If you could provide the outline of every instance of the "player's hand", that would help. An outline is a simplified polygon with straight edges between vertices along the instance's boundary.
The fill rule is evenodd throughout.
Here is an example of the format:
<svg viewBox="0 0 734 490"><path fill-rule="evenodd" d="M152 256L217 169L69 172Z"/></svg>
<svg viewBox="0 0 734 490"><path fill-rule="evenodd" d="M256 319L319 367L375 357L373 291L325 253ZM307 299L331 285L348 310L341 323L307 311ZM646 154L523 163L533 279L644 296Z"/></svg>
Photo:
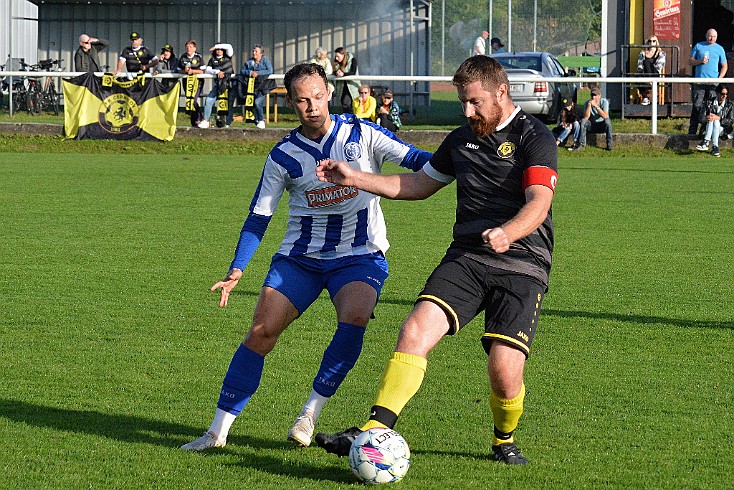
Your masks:
<svg viewBox="0 0 734 490"><path fill-rule="evenodd" d="M343 185L353 185L353 169L346 162L328 159L324 159L317 164L316 171L317 178L322 182L328 182Z"/></svg>
<svg viewBox="0 0 734 490"><path fill-rule="evenodd" d="M211 287L210 291L213 292L220 288L221 288L221 293L219 305L220 308L227 306L228 302L228 298L230 293L238 283L243 274L241 270L236 268L232 268L224 279L216 283Z"/></svg>
<svg viewBox="0 0 734 490"><path fill-rule="evenodd" d="M510 241L505 232L501 227L486 229L482 234L482 240L488 245L497 253L503 253L509 250Z"/></svg>

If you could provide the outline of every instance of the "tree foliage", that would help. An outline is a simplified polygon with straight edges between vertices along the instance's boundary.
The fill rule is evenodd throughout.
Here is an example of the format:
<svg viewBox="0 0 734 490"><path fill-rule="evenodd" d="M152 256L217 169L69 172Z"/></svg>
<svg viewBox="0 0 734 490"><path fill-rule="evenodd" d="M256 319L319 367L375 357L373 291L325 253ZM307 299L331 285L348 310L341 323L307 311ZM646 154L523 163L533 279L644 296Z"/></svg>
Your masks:
<svg viewBox="0 0 734 490"><path fill-rule="evenodd" d="M549 51L555 54L579 54L583 51L594 51L593 44L601 38L601 0L537 0L537 13L535 9L535 0L512 0L511 10L512 18L508 19L508 0L492 0L492 27L489 26L490 0L433 0L432 43L434 66L440 70L442 51L446 61L446 69L450 72L470 54L473 43L483 30L489 30L493 37L498 37L514 51ZM509 25L511 25L511 43L507 42ZM442 19L442 6L445 10Z"/></svg>

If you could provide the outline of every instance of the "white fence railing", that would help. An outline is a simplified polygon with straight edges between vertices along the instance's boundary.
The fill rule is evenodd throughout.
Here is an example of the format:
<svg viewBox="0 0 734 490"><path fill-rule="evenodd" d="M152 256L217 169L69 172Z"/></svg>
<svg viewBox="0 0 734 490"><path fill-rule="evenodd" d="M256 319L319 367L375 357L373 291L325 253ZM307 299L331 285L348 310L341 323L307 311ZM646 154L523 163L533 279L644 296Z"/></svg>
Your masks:
<svg viewBox="0 0 734 490"><path fill-rule="evenodd" d="M716 84L721 83L734 84L734 78L707 79L688 77L579 77L549 77L544 79L549 82L561 82L599 85L604 93L605 84L632 84L651 83L651 134L657 134L658 107L658 88L660 84ZM415 83L420 82L451 82L452 76L399 76L377 75L360 75L358 76L346 76L339 79L344 81L355 79L362 81L394 81ZM85 72L65 72L51 71L47 72L9 71L0 71L0 77L8 76L15 77L75 77ZM170 74L149 75L145 76L156 78L182 78L187 75ZM533 76L526 77L513 77L513 81L531 82L539 79ZM273 74L269 78L280 80L284 79L284 74ZM216 76L201 74L199 78L213 78ZM126 77L128 73L120 73L119 76ZM12 83L9 90L12 98ZM104 74L100 72L96 75L102 76ZM132 72L129 76L136 76Z"/></svg>

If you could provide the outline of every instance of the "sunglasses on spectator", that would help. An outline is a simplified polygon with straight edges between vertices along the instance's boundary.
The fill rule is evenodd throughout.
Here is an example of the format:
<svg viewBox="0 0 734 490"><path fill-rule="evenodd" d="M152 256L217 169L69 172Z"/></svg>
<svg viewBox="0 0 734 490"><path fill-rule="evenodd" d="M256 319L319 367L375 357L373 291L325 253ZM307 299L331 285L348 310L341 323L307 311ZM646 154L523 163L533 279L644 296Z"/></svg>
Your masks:
<svg viewBox="0 0 734 490"><path fill-rule="evenodd" d="M728 91L726 92L722 92L718 95L724 96L724 97L728 96Z"/></svg>
<svg viewBox="0 0 734 490"><path fill-rule="evenodd" d="M363 91L365 92L361 91L358 93L363 94L369 94L369 92Z"/></svg>

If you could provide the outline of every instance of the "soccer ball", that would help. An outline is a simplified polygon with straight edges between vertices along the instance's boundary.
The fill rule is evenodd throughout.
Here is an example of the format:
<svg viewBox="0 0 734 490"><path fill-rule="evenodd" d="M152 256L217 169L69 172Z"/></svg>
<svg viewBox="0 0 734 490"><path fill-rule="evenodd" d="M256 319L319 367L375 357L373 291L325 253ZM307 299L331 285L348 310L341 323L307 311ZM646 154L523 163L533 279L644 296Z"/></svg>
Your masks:
<svg viewBox="0 0 734 490"><path fill-rule="evenodd" d="M375 428L360 433L355 439L351 447L349 455L349 464L354 475L361 481L368 484L394 483L400 481L408 471L410 463L410 450L404 438L393 429Z"/></svg>

